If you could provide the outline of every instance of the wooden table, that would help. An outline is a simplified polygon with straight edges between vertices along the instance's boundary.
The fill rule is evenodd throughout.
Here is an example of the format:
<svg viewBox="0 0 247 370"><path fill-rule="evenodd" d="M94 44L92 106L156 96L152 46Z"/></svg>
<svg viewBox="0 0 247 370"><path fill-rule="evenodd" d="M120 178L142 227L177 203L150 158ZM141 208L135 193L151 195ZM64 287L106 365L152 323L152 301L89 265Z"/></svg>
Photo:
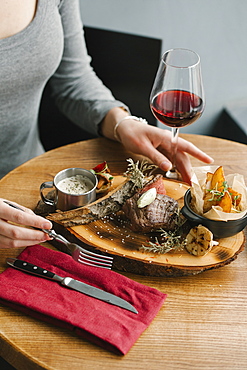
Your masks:
<svg viewBox="0 0 247 370"><path fill-rule="evenodd" d="M23 315L16 311L0 306L0 355L19 370L36 369L52 369L56 370L79 369L179 369L247 369L247 252L243 251L234 262L222 268L205 272L195 276L163 278L126 274L130 278L158 289L168 294L168 298L154 320L126 356L121 357L108 352L68 332ZM79 167L90 168L103 160L107 161L113 173L122 173L126 168L125 158L137 158L127 152L117 143L104 139L95 139L90 141L80 142L50 151L24 164L7 175L0 182L0 196L34 209L39 199L39 187L42 182L50 180L59 170L69 167ZM247 145L205 136L181 135L215 158L215 165L223 165L226 174L238 172L244 175L247 182ZM5 269L5 257L18 255L22 249L0 249L0 272ZM193 165L202 165L199 161L192 159Z"/></svg>

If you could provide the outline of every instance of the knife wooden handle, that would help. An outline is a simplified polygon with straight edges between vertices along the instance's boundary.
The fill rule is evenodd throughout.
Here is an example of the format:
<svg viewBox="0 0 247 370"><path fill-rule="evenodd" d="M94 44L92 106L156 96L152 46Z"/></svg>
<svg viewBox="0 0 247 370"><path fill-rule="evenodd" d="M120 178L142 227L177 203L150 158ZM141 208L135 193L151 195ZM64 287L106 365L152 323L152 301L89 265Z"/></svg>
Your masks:
<svg viewBox="0 0 247 370"><path fill-rule="evenodd" d="M7 264L18 269L31 274L50 279L53 279L55 275L55 274L49 271L38 266L32 264L28 262L13 258L7 258L6 260Z"/></svg>

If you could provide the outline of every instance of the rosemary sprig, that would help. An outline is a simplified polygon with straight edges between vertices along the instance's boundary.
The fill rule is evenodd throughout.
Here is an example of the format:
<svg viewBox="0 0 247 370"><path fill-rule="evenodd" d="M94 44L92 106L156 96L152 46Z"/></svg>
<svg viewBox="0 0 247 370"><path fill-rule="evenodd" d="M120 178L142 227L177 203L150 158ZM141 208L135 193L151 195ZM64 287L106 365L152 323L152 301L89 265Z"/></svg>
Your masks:
<svg viewBox="0 0 247 370"><path fill-rule="evenodd" d="M144 188L143 187L146 181L146 176L150 176L152 173L157 167L158 166L149 163L145 160L134 162L132 158L130 158L126 161L129 162L125 175L134 183L136 187L140 188Z"/></svg>
<svg viewBox="0 0 247 370"><path fill-rule="evenodd" d="M174 252L177 251L182 250L185 246L187 242L185 238L181 235L181 229L183 225L186 221L183 217L179 217L176 229L172 231L167 231L162 228L156 231L160 233L160 238L162 241L161 242L157 236L154 241L148 240L146 245L142 245L139 249L145 252L150 252L160 254L165 254L172 251Z"/></svg>
<svg viewBox="0 0 247 370"><path fill-rule="evenodd" d="M139 250L142 250L146 252L150 252L160 254L165 254L172 251L174 252L180 250L182 250L186 244L186 243L185 239L181 241L181 235L175 235L175 237L173 233L168 232L161 235L164 237L165 235L166 240L163 242L161 244L156 236L155 241L156 242L148 241L148 245L142 245Z"/></svg>

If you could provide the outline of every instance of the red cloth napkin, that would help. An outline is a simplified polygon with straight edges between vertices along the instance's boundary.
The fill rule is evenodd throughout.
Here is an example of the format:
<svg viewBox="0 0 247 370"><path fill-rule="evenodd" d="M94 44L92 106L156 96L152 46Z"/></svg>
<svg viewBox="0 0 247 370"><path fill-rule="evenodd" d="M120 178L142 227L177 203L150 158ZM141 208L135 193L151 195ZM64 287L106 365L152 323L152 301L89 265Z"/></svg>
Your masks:
<svg viewBox="0 0 247 370"><path fill-rule="evenodd" d="M11 267L7 268L0 276L0 302L36 318L73 331L78 335L106 349L119 354L126 354L155 317L167 295L155 289L141 284L113 271L95 267L85 266L73 260L69 255L37 245L25 249L18 258L39 266L64 277L69 276L114 294L128 301L137 309L138 314L134 313L67 288L54 281L31 275Z"/></svg>

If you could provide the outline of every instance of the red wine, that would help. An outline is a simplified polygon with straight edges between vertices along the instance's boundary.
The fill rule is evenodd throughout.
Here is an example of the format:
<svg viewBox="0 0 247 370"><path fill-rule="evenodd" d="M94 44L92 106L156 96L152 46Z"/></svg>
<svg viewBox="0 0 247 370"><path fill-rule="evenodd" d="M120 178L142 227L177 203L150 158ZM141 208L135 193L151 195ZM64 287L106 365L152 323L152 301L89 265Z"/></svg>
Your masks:
<svg viewBox="0 0 247 370"><path fill-rule="evenodd" d="M183 127L188 125L192 123L199 118L202 113L203 109L203 103L202 99L198 96L194 94L187 91L179 90L167 90L169 91L162 92L155 96L151 104L151 109L154 115L158 120L167 125L171 127Z"/></svg>

